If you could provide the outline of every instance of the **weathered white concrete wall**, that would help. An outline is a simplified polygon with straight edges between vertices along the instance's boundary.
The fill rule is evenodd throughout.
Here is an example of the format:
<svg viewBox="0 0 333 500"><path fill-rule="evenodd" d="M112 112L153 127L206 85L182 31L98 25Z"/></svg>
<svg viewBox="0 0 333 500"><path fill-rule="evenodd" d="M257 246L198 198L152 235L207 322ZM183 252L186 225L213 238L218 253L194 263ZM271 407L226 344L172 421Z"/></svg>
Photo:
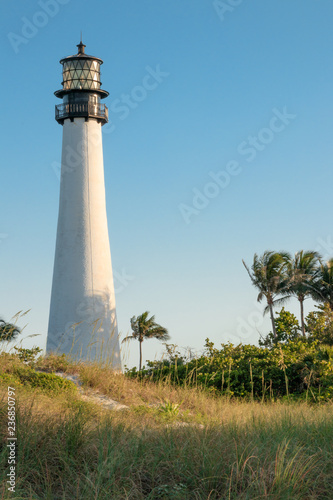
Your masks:
<svg viewBox="0 0 333 500"><path fill-rule="evenodd" d="M47 345L47 352L71 353L79 359L111 361L115 369L121 369L115 299L106 211L101 125L94 119L75 118L73 122L68 119L64 121L59 213Z"/></svg>

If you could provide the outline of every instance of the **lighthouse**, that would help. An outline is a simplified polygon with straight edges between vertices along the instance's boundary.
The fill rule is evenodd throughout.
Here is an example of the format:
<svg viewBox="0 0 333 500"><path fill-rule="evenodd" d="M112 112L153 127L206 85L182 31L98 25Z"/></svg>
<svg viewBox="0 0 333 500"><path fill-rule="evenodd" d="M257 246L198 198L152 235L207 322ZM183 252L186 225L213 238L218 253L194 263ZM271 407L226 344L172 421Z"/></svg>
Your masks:
<svg viewBox="0 0 333 500"><path fill-rule="evenodd" d="M103 63L102 59L85 54L85 45L81 42L77 45L78 53L60 60L63 78L62 89L55 92L56 97L62 99L62 103L55 106L55 118L63 129L59 210L47 341L47 352L71 354L76 360L101 361L110 365L117 370L121 370L121 365L113 277L106 211L104 173L102 142L102 127L108 120L108 108L100 101L109 95L107 91L101 89L100 68Z"/></svg>

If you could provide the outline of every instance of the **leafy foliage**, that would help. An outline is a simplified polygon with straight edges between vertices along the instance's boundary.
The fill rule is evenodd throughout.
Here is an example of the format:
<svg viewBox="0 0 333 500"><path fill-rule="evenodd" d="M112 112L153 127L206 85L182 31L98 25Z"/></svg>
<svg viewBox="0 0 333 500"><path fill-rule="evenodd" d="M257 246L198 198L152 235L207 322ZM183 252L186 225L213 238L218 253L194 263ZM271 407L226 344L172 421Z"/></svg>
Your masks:
<svg viewBox="0 0 333 500"><path fill-rule="evenodd" d="M28 364L32 365L34 364L36 360L36 356L42 352L42 349L38 347L34 347L30 349L29 348L25 348L13 346L20 360Z"/></svg>
<svg viewBox="0 0 333 500"><path fill-rule="evenodd" d="M293 341L299 338L301 330L296 316L283 308L278 315L274 320L276 329L276 337L270 332L265 338L259 340L259 345L262 347L266 347L270 348L279 343L282 342L284 343L289 341Z"/></svg>
<svg viewBox="0 0 333 500"><path fill-rule="evenodd" d="M319 302L327 303L332 311L333 309L333 258L327 262L320 265L317 271L315 278L314 286L312 290L312 297Z"/></svg>
<svg viewBox="0 0 333 500"><path fill-rule="evenodd" d="M5 322L4 320L0 320L0 342L14 340L19 335L21 331L16 325L9 323Z"/></svg>
<svg viewBox="0 0 333 500"><path fill-rule="evenodd" d="M333 347L333 312L330 307L328 303L317 306L318 310L310 313L307 317L307 321L306 330L308 331L310 340L316 340L320 343L329 345Z"/></svg>
<svg viewBox="0 0 333 500"><path fill-rule="evenodd" d="M231 343L221 344L221 349L217 349L210 340L206 339L205 350L204 354L193 360L179 364L162 361L147 362L147 367L140 371L134 370L127 370L127 376L155 381L169 381L176 385L191 385L204 387L212 393L221 394L229 397L238 397L261 400L275 400L279 398L296 399L300 398L317 402L331 399L333 395L333 352L328 351L328 347L320 345L317 340L310 341L302 337L297 339L299 328L293 315L283 310L281 318L277 319L277 323L281 329L278 334L286 339L285 343L275 342L272 335L270 347L260 347L240 344L236 346ZM286 324L290 332L286 331Z"/></svg>
<svg viewBox="0 0 333 500"><path fill-rule="evenodd" d="M168 400L165 404L160 406L159 411L166 417L174 417L178 415L180 410L180 405L176 403L173 403L169 401Z"/></svg>
<svg viewBox="0 0 333 500"><path fill-rule="evenodd" d="M28 386L35 389L37 388L47 393L51 392L58 394L64 391L75 392L77 389L74 383L66 379L54 374L40 372L36 372L32 367L18 365L9 372L6 370L0 374L0 380L14 383L17 385L21 385Z"/></svg>

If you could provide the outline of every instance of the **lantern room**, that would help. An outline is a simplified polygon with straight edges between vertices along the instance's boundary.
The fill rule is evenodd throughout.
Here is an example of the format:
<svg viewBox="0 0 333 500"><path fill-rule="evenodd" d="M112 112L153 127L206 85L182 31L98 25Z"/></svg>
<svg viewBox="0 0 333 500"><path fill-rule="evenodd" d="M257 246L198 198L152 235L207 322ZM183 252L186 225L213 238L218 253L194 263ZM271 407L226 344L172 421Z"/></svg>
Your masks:
<svg viewBox="0 0 333 500"><path fill-rule="evenodd" d="M56 97L64 99L62 104L56 106L56 120L62 124L67 117L72 120L76 117L84 117L87 121L90 117L96 119L104 124L108 121L108 109L105 105L100 103L100 99L107 97L109 95L107 91L101 89L100 72L100 67L103 61L99 58L85 54L85 45L81 42L77 45L78 53L60 60L63 67L63 79L62 84L63 88L55 92Z"/></svg>

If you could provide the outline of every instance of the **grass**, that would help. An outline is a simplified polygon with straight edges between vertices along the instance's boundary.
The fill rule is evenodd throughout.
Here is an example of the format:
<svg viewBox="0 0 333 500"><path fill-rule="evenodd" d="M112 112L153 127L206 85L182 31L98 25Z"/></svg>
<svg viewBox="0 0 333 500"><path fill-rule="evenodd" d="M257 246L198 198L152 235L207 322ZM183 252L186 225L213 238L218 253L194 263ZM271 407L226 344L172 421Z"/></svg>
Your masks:
<svg viewBox="0 0 333 500"><path fill-rule="evenodd" d="M3 354L0 358L0 373L5 375L0 382L0 419L1 423L0 488L1 499L73 499L128 500L183 499L195 500L240 499L332 499L333 463L333 404L311 405L303 403L275 402L271 403L247 402L213 396L201 388L175 387L169 384L135 380L112 372L105 367L72 362L64 357L51 356L38 360L36 368L49 372L62 371L79 374L84 386L92 388L128 406L129 410L111 411L94 404L82 401L78 392L65 387L60 391L54 391L52 386L36 385L36 378L19 377L26 365L16 357ZM15 493L8 492L6 484L8 470L6 441L7 435L7 377L11 377L11 384L16 384L17 438L17 476Z"/></svg>

